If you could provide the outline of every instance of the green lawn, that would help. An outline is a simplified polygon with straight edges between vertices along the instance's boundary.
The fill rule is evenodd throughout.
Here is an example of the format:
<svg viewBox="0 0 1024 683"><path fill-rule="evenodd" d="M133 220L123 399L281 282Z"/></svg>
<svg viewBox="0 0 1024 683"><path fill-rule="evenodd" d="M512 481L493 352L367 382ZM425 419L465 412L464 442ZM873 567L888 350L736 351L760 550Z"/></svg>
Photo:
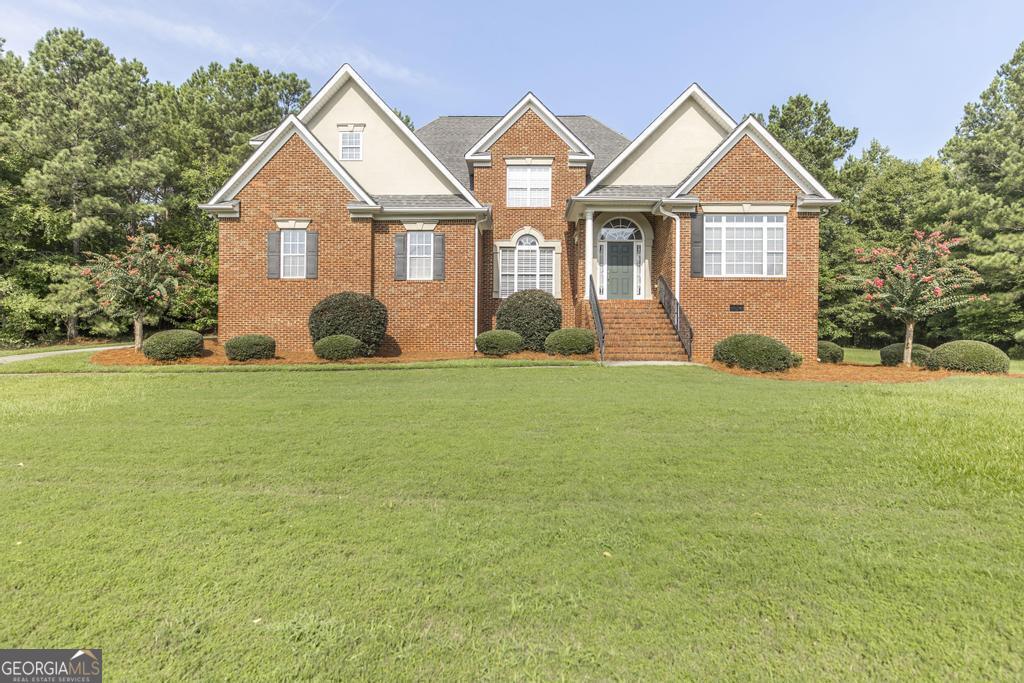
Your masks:
<svg viewBox="0 0 1024 683"><path fill-rule="evenodd" d="M55 351L72 350L100 346L110 346L126 342L110 341L104 342L91 342L75 344L61 344L21 347L10 349L0 348L0 357Z"/></svg>
<svg viewBox="0 0 1024 683"><path fill-rule="evenodd" d="M813 384L731 376L693 367L461 368L380 372L246 372L7 375L0 377L0 641L6 647L102 647L109 680L594 679L606 680L1020 678L1024 665L1024 379L961 378L911 385Z"/></svg>

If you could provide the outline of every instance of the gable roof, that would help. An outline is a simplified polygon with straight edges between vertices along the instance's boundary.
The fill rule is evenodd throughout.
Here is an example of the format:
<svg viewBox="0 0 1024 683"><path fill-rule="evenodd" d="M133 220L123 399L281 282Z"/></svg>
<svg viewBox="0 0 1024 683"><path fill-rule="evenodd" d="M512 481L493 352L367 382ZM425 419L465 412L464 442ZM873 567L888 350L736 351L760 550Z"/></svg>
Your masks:
<svg viewBox="0 0 1024 683"><path fill-rule="evenodd" d="M488 149L516 122L528 111L532 111L570 147L569 160L591 162L595 159L593 152L570 130L531 92L527 92L522 99L478 140L464 156L467 161L490 159Z"/></svg>
<svg viewBox="0 0 1024 683"><path fill-rule="evenodd" d="M693 188L743 137L750 137L798 186L807 195L816 196L827 203L835 203L835 199L821 183L814 178L771 134L755 116L747 116L708 156L674 191L670 198L676 198L690 192Z"/></svg>
<svg viewBox="0 0 1024 683"><path fill-rule="evenodd" d="M359 75L352 66L345 63L313 97L299 113L297 118L304 123L310 121L317 113L343 85L350 81L354 82L380 111L384 117L390 121L403 137L422 153L426 160L442 174L473 207L482 208L465 184L452 174L449 168L440 162L430 149L400 120L394 112Z"/></svg>
<svg viewBox="0 0 1024 683"><path fill-rule="evenodd" d="M465 156L470 148L500 121L502 116L442 116L418 128L415 133L448 168L458 178L465 184L469 185L469 173ZM592 117L581 115L557 116L559 121L586 145L593 153L594 159L591 165L591 173L598 173L623 149L629 144L629 139Z"/></svg>
<svg viewBox="0 0 1024 683"><path fill-rule="evenodd" d="M692 100L700 106L724 129L730 130L736 127L736 123L697 83L693 83L678 97L631 142L599 173L593 174L591 182L577 196L585 196L602 184L606 177L627 159L679 109L687 102Z"/></svg>
<svg viewBox="0 0 1024 683"><path fill-rule="evenodd" d="M298 135L355 197L359 201L366 204L374 204L372 198L310 132L295 115L289 115L263 142L257 150L250 156L227 182L218 191L205 207L230 202L237 194L266 164L292 136Z"/></svg>

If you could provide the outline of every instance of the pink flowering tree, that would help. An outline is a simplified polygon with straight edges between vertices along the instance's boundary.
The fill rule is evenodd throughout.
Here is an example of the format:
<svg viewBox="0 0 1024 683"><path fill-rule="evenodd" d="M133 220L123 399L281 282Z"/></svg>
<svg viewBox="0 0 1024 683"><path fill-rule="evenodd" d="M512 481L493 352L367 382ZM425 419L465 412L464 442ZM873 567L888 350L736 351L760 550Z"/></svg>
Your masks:
<svg viewBox="0 0 1024 683"><path fill-rule="evenodd" d="M168 309L176 293L189 278L186 268L190 262L178 249L160 244L156 235L145 233L130 238L126 249L123 253L102 255L89 254L90 260L82 274L91 279L100 296L100 306L114 317L129 317L133 323L135 350L142 350L143 326L146 316L162 314Z"/></svg>
<svg viewBox="0 0 1024 683"><path fill-rule="evenodd" d="M928 234L916 230L913 239L901 249L876 248L869 251L856 249L860 261L875 275L864 281L865 299L873 304L884 315L902 321L906 327L903 360L905 367L911 365L914 330L916 323L932 315L977 299L968 291L981 282L980 276L967 266L951 257L951 248L960 242L957 238L946 239L941 232L935 231Z"/></svg>

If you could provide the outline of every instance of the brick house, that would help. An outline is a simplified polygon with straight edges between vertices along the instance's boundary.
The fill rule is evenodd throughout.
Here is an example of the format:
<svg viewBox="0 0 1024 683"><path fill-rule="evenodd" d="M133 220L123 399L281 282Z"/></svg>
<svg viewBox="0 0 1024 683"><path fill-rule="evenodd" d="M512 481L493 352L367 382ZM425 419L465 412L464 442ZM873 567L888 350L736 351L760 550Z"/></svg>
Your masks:
<svg viewBox="0 0 1024 683"><path fill-rule="evenodd" d="M694 83L631 142L590 116L556 116L531 92L503 116L444 116L411 132L351 67L345 64L297 115L290 116L275 129L253 138L254 153L203 208L220 220L219 333L222 340L246 333L269 333L282 349L310 349L307 320L311 307L328 294L349 290L372 294L386 304L390 317L383 354L414 350L443 354L472 352L476 333L493 328L499 303L515 291L541 288L561 301L564 325L604 329L607 358L709 359L715 341L737 332L773 335L810 360L816 355L819 211L838 202L751 116L737 123Z"/></svg>

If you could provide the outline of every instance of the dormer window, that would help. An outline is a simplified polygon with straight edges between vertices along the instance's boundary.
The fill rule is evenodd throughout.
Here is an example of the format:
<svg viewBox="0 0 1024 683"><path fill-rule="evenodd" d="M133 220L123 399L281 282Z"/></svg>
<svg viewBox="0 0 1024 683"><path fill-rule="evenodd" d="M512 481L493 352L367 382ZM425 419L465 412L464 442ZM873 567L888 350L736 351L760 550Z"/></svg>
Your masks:
<svg viewBox="0 0 1024 683"><path fill-rule="evenodd" d="M360 124L344 124L338 126L340 141L340 148L339 159L343 161L361 161L363 158L363 140L364 126Z"/></svg>

